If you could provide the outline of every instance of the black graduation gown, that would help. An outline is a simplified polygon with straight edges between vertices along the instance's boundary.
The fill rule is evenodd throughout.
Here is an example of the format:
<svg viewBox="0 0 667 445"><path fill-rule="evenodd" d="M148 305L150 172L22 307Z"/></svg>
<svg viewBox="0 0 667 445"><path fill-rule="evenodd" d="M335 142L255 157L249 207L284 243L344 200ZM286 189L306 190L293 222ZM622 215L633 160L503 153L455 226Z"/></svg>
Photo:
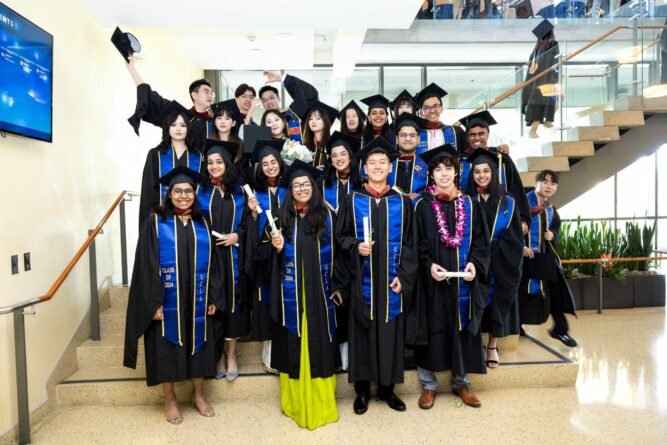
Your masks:
<svg viewBox="0 0 667 445"><path fill-rule="evenodd" d="M402 249L400 266L398 277L402 285L403 313L386 323L387 302L385 298L380 298L378 289L385 289L388 285L386 265L387 261L387 245L381 242L374 242L372 256L378 260L374 262L372 271L373 279L373 289L379 294L374 296L374 310L373 319L369 320L369 309L362 290L362 271L363 261L369 261L370 257L363 257L358 254L357 246L360 242L356 237L353 194L347 196L339 209L337 236L340 250L351 258L349 270L350 278L349 317L349 382L370 381L382 385L388 385L403 382L405 333L405 314L410 310L414 291L416 286L418 261L417 250L417 236L412 203L406 196L402 196L404 203ZM372 198L370 221L374 240L382 240L387 238L387 227L378 221L386 221L387 203L385 198L401 194L392 189L383 196L379 203ZM370 196L363 188L355 193ZM391 215L397 219L400 215Z"/></svg>
<svg viewBox="0 0 667 445"><path fill-rule="evenodd" d="M482 323L482 332L489 332L495 337L502 337L519 334L518 288L521 280L523 260L523 236L520 218L515 208L510 224L497 241L491 243L491 274L494 278L494 291L491 304L485 308ZM502 204L498 208L498 200L491 198L486 200L480 198L479 205L483 212L488 232L491 236L497 211L503 212Z"/></svg>
<svg viewBox="0 0 667 445"><path fill-rule="evenodd" d="M486 287L480 284L487 283L489 271L489 243L487 230L478 204L473 201L472 216L472 240L467 262L473 263L476 269L476 279L470 283L472 311L471 317L465 329L459 330L460 323L458 279L450 279L450 283L434 281L431 275L431 267L434 262L451 271L457 270L458 259L456 249L445 247L439 236L436 219L431 204L434 198L426 192L417 203L415 211L419 233L419 261L422 280L423 316L422 322L428 327L428 345L415 347L415 355L418 366L434 372L451 370L454 375L462 376L468 373L486 373L485 360L480 326L486 298ZM455 202L441 202L450 233L455 233Z"/></svg>
<svg viewBox="0 0 667 445"><path fill-rule="evenodd" d="M128 120L137 135L139 135L139 129L141 121L147 122L159 127L161 127L160 115L171 101L163 98L160 94L152 90L149 84L144 83L137 86L137 102L134 113ZM195 116L191 122L193 135L196 149L201 151L203 148L208 135L210 119L201 119Z"/></svg>
<svg viewBox="0 0 667 445"><path fill-rule="evenodd" d="M141 228L144 221L154 210L160 203L160 198L161 188L158 182L159 178L159 150L157 147L149 150L146 159L142 175L141 191L139 209L139 227ZM187 167L188 157L187 151L182 154L180 158L176 158L175 167L182 165ZM201 168L204 168L205 163L201 162Z"/></svg>
<svg viewBox="0 0 667 445"><path fill-rule="evenodd" d="M526 266L529 259L524 259L524 271L519 290L519 301L520 323L523 324L539 325L547 321L554 299L560 300L555 303L563 309L563 313L568 313L576 316L576 308L572 292L568 284L561 266L557 268L557 277L556 281L544 283L544 297L529 294L529 279L526 272ZM560 262L555 251L559 238L561 221L558 213L555 207L553 207L553 217L549 231L554 232L554 238L551 243L543 241L544 253L550 253L554 255L559 264ZM543 210L539 216L542 221L542 227L546 227L546 214ZM542 232L539 236L543 239L544 234ZM525 242L527 246L527 236Z"/></svg>
<svg viewBox="0 0 667 445"><path fill-rule="evenodd" d="M539 87L548 84L556 84L558 81L558 73L554 70L524 88L522 92L522 112L525 116L526 125L531 125L533 121L543 122L548 121L553 122L556 108L556 97L546 97L541 94ZM545 52L538 57L537 62L537 69L531 74L529 69L532 64L535 57L535 51L531 52L528 64L525 81L529 80L556 64L559 53L558 44L556 41L552 41Z"/></svg>
<svg viewBox="0 0 667 445"><path fill-rule="evenodd" d="M327 314L321 281L318 239L312 235L306 233L308 215L306 213L297 224L296 269L303 272L306 312L308 331L309 358L312 378L327 378L334 374L338 356L338 344L334 338L330 340L327 322ZM281 285L285 270L285 252L277 253L270 240L267 227L263 234L258 250L261 275L260 281L269 285L271 294L270 314L275 326L272 340L271 367L288 374L291 379L299 379L301 351L301 337L294 334L282 325ZM342 288L345 284L339 280L345 276L344 271L346 265L334 256L334 269L331 286L331 292ZM301 320L304 305L299 303L299 320ZM335 214L330 212L333 220L335 229ZM304 295L298 295L300 302Z"/></svg>
<svg viewBox="0 0 667 445"><path fill-rule="evenodd" d="M213 324L207 315L206 332L207 340L196 354L191 354L192 310L192 271L194 267L194 237L193 226L190 221L187 226L177 223L179 276L180 314L181 320L186 320L182 325L187 333L184 337L184 346L180 347L162 337L162 322L152 320L155 311L164 303L164 290L159 272L160 264L156 227L153 219L149 218L143 223L138 240L127 308L124 357L124 366L134 369L136 365L139 338L143 335L145 348L147 385L152 386L167 382L175 382L214 375L216 368L215 353L216 345ZM209 281L209 304L213 304L220 308L223 303L215 298L221 294L220 274L214 271L220 266L213 259Z"/></svg>
<svg viewBox="0 0 667 445"><path fill-rule="evenodd" d="M309 104L318 100L319 96L318 90L314 86L307 82L294 76L287 74L283 83L286 90L293 100L293 101L288 108L302 120L305 116Z"/></svg>
<svg viewBox="0 0 667 445"><path fill-rule="evenodd" d="M214 316L214 324L216 329L217 349L216 358L221 358L225 338L237 338L247 336L250 331L250 299L248 293L248 284L243 267L245 260L245 253L246 219L243 215L236 232L239 238L239 247L227 247L220 245L215 246L213 252L221 266L223 289L224 310ZM210 225L210 229L222 234L229 234L234 233L233 226L234 205L229 192L223 197L217 188L211 204L213 220ZM238 285L235 293L233 285L234 273L231 255L232 249L236 249L238 257L239 270ZM237 301L238 309L232 312L233 301ZM246 204L243 208L244 214L249 211Z"/></svg>

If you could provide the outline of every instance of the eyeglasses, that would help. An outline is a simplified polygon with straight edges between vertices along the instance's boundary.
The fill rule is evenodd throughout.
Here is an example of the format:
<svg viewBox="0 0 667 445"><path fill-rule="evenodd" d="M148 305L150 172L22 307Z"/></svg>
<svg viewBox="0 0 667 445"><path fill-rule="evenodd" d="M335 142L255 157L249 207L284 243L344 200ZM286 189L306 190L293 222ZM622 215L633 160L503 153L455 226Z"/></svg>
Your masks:
<svg viewBox="0 0 667 445"><path fill-rule="evenodd" d="M419 134L415 133L400 133L397 135L401 138L409 139L412 138L417 138Z"/></svg>
<svg viewBox="0 0 667 445"><path fill-rule="evenodd" d="M177 197L180 197L184 195L188 197L189 197L193 196L195 191L192 188L188 189L184 189L176 188L172 190L173 195Z"/></svg>
<svg viewBox="0 0 667 445"><path fill-rule="evenodd" d="M438 111L442 109L442 105L438 104L431 106L426 106L422 107L422 112L427 113L431 112L432 111Z"/></svg>
<svg viewBox="0 0 667 445"><path fill-rule="evenodd" d="M305 190L310 190L312 189L312 185L309 181L304 183L295 183L291 185L292 190L296 191Z"/></svg>
<svg viewBox="0 0 667 445"><path fill-rule="evenodd" d="M239 97L245 100L253 100L255 96L251 94L250 95L246 94L242 95Z"/></svg>

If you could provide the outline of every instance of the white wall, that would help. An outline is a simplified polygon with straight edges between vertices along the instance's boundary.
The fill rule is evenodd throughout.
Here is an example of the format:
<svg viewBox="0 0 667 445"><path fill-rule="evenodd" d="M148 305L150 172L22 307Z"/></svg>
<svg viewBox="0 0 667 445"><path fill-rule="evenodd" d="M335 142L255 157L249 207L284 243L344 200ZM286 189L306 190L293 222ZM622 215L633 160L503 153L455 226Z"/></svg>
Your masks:
<svg viewBox="0 0 667 445"><path fill-rule="evenodd" d="M142 126L142 137L138 139L126 120L134 110L136 91L121 58L109 40L113 29L105 27L86 13L75 0L3 0L8 6L54 35L54 140L51 144L8 135L0 140L0 191L4 213L0 227L0 306L9 305L45 293L86 237L88 228L93 228L122 189L138 190L147 149L159 142L159 131L149 125ZM85 255L53 300L37 307L37 315L26 317L30 409L34 410L46 401L46 382L89 307L88 261ZM202 76L204 72L175 45L169 34L155 30L131 30L140 38L145 56L139 68L147 81L164 96L189 104L187 88L191 81ZM17 423L12 316L0 316L0 436ZM119 272L117 227L118 216L114 215L110 231L99 240L98 251L100 283L104 277ZM21 259L20 274L11 276L10 257L18 253ZM32 252L32 271L23 272L22 252ZM137 224L134 216L128 221L132 230ZM132 253L135 247L131 242L128 248Z"/></svg>

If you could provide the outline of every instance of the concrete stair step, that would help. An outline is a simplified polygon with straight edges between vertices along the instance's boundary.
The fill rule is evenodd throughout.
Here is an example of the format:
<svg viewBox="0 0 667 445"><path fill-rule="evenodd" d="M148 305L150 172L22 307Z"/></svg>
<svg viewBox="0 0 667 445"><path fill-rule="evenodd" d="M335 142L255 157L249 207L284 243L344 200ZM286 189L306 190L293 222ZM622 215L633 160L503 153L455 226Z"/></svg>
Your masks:
<svg viewBox="0 0 667 445"><path fill-rule="evenodd" d="M581 141L604 142L615 141L620 140L619 126L578 126L573 128L568 129L566 133L566 140L571 141Z"/></svg>
<svg viewBox="0 0 667 445"><path fill-rule="evenodd" d="M643 105L643 111L650 112L658 113L662 113L667 112L667 96L663 96L665 97L644 98Z"/></svg>
<svg viewBox="0 0 667 445"><path fill-rule="evenodd" d="M643 108L642 100L641 96L628 96L622 96L613 101L613 110L621 111L634 110L642 110Z"/></svg>
<svg viewBox="0 0 667 445"><path fill-rule="evenodd" d="M535 178L538 172L539 171L528 171L524 172L519 172L520 177L523 185L525 187L533 187L535 183Z"/></svg>
<svg viewBox="0 0 667 445"><path fill-rule="evenodd" d="M614 109L614 102L609 102L594 106L590 108L577 112L577 117L584 118L592 114L602 111L609 111Z"/></svg>
<svg viewBox="0 0 667 445"><path fill-rule="evenodd" d="M569 164L568 157L564 156L530 156L517 159L516 165L519 172L538 172L545 169L550 169L556 171L569 171Z"/></svg>
<svg viewBox="0 0 667 445"><path fill-rule="evenodd" d="M565 156L571 158L580 158L592 156L595 154L594 143L591 141L552 141L542 145L542 156Z"/></svg>
<svg viewBox="0 0 667 445"><path fill-rule="evenodd" d="M125 330L126 307L113 306L108 309L100 312L100 332L102 337L107 335L124 334Z"/></svg>
<svg viewBox="0 0 667 445"><path fill-rule="evenodd" d="M128 298L129 294L129 287L125 286L117 286L109 288L111 307L127 307Z"/></svg>
<svg viewBox="0 0 667 445"><path fill-rule="evenodd" d="M643 110L614 111L599 111L589 115L584 121L586 126L617 126L620 128L632 128L642 126L645 124Z"/></svg>

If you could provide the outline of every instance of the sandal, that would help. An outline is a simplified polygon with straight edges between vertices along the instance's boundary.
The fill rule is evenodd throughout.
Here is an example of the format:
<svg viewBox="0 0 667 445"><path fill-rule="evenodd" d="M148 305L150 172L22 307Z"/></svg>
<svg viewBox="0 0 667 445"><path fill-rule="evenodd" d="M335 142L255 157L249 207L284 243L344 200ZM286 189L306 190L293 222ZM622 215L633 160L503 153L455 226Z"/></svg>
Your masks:
<svg viewBox="0 0 667 445"><path fill-rule="evenodd" d="M165 403L165 415L167 422L168 422L174 425L179 425L183 422L183 418L178 407L178 402L175 400L165 400L164 405ZM166 410L167 412L167 406L169 406L170 405L174 405L176 406L177 414L175 415L167 415Z"/></svg>
<svg viewBox="0 0 667 445"><path fill-rule="evenodd" d="M215 416L215 412L211 405L202 397L194 397L192 402L193 406L199 413L201 415L205 417L213 417ZM206 405L208 406L201 410L197 404L197 400L204 401Z"/></svg>
<svg viewBox="0 0 667 445"><path fill-rule="evenodd" d="M224 379L227 373L225 369L225 371L217 371L217 368L216 371L215 378L218 379ZM223 361L225 362L225 368L226 366L226 358L225 354L223 354L218 362Z"/></svg>
<svg viewBox="0 0 667 445"><path fill-rule="evenodd" d="M239 376L238 365L238 361L236 364L237 371L227 371L226 375L226 379L228 382L232 382L238 378ZM231 359L235 361L237 361L237 360L240 355L241 354L237 354L235 357L227 356L227 360Z"/></svg>
<svg viewBox="0 0 667 445"><path fill-rule="evenodd" d="M499 367L500 363L498 360L485 360L486 366L489 368L494 369ZM493 350L497 351L497 355L499 350L498 347L493 348L487 346L487 351L489 350ZM490 366L491 364L495 364L497 366Z"/></svg>
<svg viewBox="0 0 667 445"><path fill-rule="evenodd" d="M273 374L275 375L279 375L280 373L279 371L273 368L269 367L264 364L262 364L263 370L267 373Z"/></svg>

